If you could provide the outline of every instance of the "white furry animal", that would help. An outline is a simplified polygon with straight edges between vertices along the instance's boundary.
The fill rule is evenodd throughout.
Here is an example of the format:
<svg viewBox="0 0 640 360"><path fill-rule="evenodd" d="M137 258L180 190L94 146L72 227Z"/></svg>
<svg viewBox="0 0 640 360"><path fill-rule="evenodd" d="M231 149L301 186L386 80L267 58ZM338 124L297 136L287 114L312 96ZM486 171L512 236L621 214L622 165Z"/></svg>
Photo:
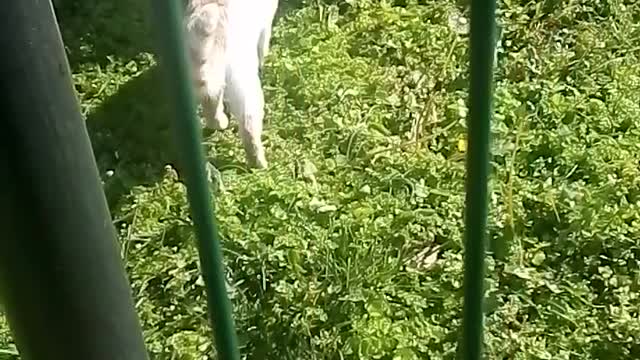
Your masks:
<svg viewBox="0 0 640 360"><path fill-rule="evenodd" d="M266 168L267 164L261 137L264 113L264 99L259 71L269 50L272 24L278 4L278 0L186 0L185 23L195 86L201 103L208 127L221 130L228 126L228 119L224 111L223 99L227 100L230 112L239 122L239 130L246 154L248 164L253 167Z"/></svg>

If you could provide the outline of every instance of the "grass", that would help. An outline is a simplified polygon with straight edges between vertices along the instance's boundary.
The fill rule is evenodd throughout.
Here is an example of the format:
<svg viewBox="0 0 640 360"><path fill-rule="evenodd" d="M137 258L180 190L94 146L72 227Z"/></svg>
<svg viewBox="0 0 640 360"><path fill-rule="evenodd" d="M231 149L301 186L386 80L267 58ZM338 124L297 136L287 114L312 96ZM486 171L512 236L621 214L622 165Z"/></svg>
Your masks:
<svg viewBox="0 0 640 360"><path fill-rule="evenodd" d="M463 192L468 74L468 40L463 20L468 10L463 2L414 0L358 1L321 0L282 4L264 77L267 102L266 146L271 168L266 171L247 171L236 129L206 134L207 155L222 172L225 189L218 194L217 215L222 233L230 287L243 354L252 359L454 359L461 314ZM640 6L633 0L593 0L543 1L505 0L498 5L501 33L497 62L490 230L487 288L486 355L488 359L640 359ZM164 96L153 56L145 1L110 0L97 3L73 1L59 13L76 85L101 170L149 351L155 359L199 359L213 353L184 187L169 166L175 159ZM0 359L15 359L6 324L0 319Z"/></svg>

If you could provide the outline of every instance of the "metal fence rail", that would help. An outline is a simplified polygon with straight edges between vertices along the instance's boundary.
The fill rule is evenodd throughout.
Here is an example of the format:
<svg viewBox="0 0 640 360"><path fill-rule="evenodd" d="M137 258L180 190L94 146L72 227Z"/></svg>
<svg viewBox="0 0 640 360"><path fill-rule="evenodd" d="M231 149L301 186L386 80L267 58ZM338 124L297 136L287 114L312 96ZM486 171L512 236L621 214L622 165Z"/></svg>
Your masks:
<svg viewBox="0 0 640 360"><path fill-rule="evenodd" d="M463 333L460 349L463 359L474 360L482 358L482 353L484 320L483 311L485 267L484 259L485 255L486 229L488 213L488 188L490 145L490 128L492 108L492 94L493 68L495 52L495 0L471 0L470 42L471 58L470 97L469 102L467 168L466 179L465 238L464 304L463 311Z"/></svg>
<svg viewBox="0 0 640 360"><path fill-rule="evenodd" d="M175 101L174 128L180 149L182 166L185 170L189 201L197 236L200 261L207 292L209 314L216 342L216 349L220 360L239 360L240 357L232 314L231 304L226 291L222 251L215 222L212 195L209 190L208 183L205 173L205 158L203 153L200 122L197 116L194 96L184 40L182 22L182 1L153 0L152 5L158 38L158 45L161 55L161 62L164 66L168 90Z"/></svg>

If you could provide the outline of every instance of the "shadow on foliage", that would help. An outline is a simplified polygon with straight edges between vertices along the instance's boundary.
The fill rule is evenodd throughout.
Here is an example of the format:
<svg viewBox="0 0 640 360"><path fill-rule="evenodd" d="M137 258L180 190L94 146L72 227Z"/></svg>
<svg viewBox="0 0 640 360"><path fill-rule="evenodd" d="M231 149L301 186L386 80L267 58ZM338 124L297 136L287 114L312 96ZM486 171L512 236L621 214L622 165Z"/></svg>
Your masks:
<svg viewBox="0 0 640 360"><path fill-rule="evenodd" d="M117 94L109 98L95 111L87 116L87 125L98 164L102 173L113 171L113 176L105 178L107 197L111 208L117 204L121 196L129 193L132 187L139 185L149 185L156 182L161 178L165 164L174 163L176 159L170 127L170 117L171 110L162 87L160 70L155 67L121 86Z"/></svg>
<svg viewBox="0 0 640 360"><path fill-rule="evenodd" d="M109 0L97 2L78 0L62 0L56 10L56 14L70 64L74 73L85 63L104 65L108 64L110 56L128 60L143 51L151 52L153 47L153 39L149 36L148 1L144 0Z"/></svg>

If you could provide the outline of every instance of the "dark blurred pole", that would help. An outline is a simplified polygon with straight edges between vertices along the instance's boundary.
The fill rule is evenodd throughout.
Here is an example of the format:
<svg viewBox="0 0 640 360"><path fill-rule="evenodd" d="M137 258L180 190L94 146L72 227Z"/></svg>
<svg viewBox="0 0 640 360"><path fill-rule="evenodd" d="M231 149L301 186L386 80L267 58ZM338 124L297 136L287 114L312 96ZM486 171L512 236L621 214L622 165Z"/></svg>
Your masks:
<svg viewBox="0 0 640 360"><path fill-rule="evenodd" d="M23 360L143 360L148 358L144 345L139 321L135 312L130 289L119 254L116 238L83 118L80 113L61 39L51 4L48 0L12 0L3 2L0 14L0 130L0 259L0 296Z"/></svg>

